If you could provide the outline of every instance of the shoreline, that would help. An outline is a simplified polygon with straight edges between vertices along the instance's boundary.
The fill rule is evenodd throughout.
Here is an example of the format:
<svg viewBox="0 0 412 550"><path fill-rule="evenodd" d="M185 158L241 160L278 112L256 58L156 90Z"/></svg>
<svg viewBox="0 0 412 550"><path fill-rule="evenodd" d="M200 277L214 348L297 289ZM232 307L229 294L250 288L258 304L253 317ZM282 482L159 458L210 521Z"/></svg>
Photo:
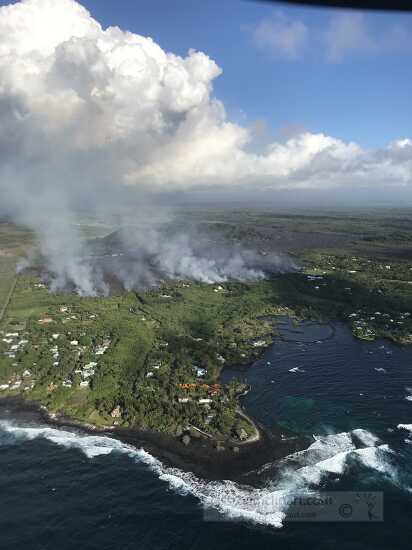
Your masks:
<svg viewBox="0 0 412 550"><path fill-rule="evenodd" d="M85 434L111 437L137 448L142 448L158 459L167 467L172 467L193 473L198 477L209 481L228 480L259 486L264 479L256 471L266 463L272 462L305 448L312 442L310 438L293 434L289 431L276 426L270 432L254 422L258 430L259 439L237 445L238 449L236 453L226 444L222 450L217 450L214 442L202 436L191 438L190 444L186 446L175 436L147 430L116 427L103 428L79 421L61 414L49 413L45 407L34 401L27 400L20 396L5 396L0 398L0 418L15 421L20 419L27 422L44 423L49 426L60 428L74 428Z"/></svg>
<svg viewBox="0 0 412 550"><path fill-rule="evenodd" d="M310 437L301 435L275 424L269 428L263 426L247 413L239 403L237 414L253 426L256 433L245 441L236 440L229 437L219 438L206 433L195 426L188 426L187 432L190 436L190 442L187 446L182 442L182 438L174 435L136 427L106 426L99 426L67 416L64 412L52 413L43 405L22 395L0 396L0 419L4 418L3 412L12 412L11 421L23 417L30 422L42 422L49 426L60 428L74 428L84 434L108 436L137 448L142 448L158 459L167 467L172 467L193 473L204 480L215 481L224 479L259 486L265 478L257 472L267 463L272 463L300 450L307 448L314 440ZM238 365L236 369L241 372L252 368L253 362L246 365ZM277 338L284 339L279 331L273 334L271 345ZM331 322L324 322L325 325L332 326ZM269 346L265 346L261 356ZM249 387L245 393L250 392ZM329 337L333 336L334 330Z"/></svg>

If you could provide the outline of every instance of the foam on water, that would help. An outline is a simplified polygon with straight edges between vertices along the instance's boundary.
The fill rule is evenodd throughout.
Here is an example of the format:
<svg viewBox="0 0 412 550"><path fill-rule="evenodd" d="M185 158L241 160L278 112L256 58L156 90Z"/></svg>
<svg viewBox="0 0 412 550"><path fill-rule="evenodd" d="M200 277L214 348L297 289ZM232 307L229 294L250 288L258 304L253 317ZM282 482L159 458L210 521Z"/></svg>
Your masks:
<svg viewBox="0 0 412 550"><path fill-rule="evenodd" d="M192 495L200 501L205 509L213 509L228 518L249 521L281 528L286 513L288 500L295 495L305 493L313 493L324 477L330 474L341 476L345 473L348 457L355 456L365 466L394 480L396 473L385 457L391 450L385 445L377 445L378 439L365 429L325 436L317 436L313 444L304 450L293 454L279 462L282 466L281 474L276 481L272 481L262 488L256 488L226 480L211 482L198 478L194 474L165 466L157 459L144 450L135 448L110 437L100 435L96 436L48 427L19 426L7 421L0 421L0 430L15 441L32 440L38 438L44 438L62 447L78 449L91 459L98 456L117 452L127 454L131 459L144 464L172 489L182 495ZM367 446L357 449L352 435Z"/></svg>
<svg viewBox="0 0 412 550"><path fill-rule="evenodd" d="M397 427L400 430L405 430L409 432L408 435L408 437L404 439L404 442L407 444L412 444L412 440L409 438L412 437L412 424L398 424Z"/></svg>
<svg viewBox="0 0 412 550"><path fill-rule="evenodd" d="M360 428L352 431L352 433L364 446L368 447L372 447L377 445L380 439L375 436L375 435L368 431Z"/></svg>
<svg viewBox="0 0 412 550"><path fill-rule="evenodd" d="M403 429L408 431L412 433L412 424L398 424L397 427L399 429Z"/></svg>

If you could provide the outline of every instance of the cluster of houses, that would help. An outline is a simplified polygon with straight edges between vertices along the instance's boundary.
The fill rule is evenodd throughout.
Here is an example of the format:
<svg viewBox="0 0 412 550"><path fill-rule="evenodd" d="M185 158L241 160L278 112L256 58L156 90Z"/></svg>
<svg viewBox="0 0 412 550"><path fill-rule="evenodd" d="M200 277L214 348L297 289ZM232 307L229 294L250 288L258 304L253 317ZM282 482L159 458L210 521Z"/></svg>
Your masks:
<svg viewBox="0 0 412 550"><path fill-rule="evenodd" d="M81 388L88 388L90 385L90 380L94 375L99 362L95 361L91 361L82 367L74 370L74 374L80 375L81 379L79 386ZM97 346L94 351L94 354L100 356L104 354L111 345L110 339L106 338L103 343ZM72 379L67 379L63 381L62 386L68 388L72 388L73 384ZM73 340L69 343L73 346L78 346L79 342L77 340Z"/></svg>
<svg viewBox="0 0 412 550"><path fill-rule="evenodd" d="M11 359L15 359L17 352L22 351L29 341L20 337L19 332L10 332L0 331L0 335L3 344L5 344L9 347L3 352L5 356ZM0 384L0 391L25 389L23 390L33 389L35 382L32 378L31 370L26 369L21 376L16 374L6 383ZM97 361L92 361L80 368L75 370L74 373L80 375L81 379L79 386L84 388L89 386L90 379L95 374L95 370L97 366ZM60 363L60 352L58 342L61 334L57 332L51 335L50 340L52 344L49 349L52 359L52 363L53 367L58 367ZM94 353L97 357L103 355L111 345L111 340L107 337L103 342L94 349ZM69 343L75 353L79 357L85 352L87 348L79 345L79 340L73 339ZM66 388L73 388L73 381L69 378L62 381L62 386ZM46 324L54 320L50 317L45 317L37 321L41 324ZM67 313L69 310L68 306L60 306L60 313ZM18 359L12 366L19 367ZM56 388L57 384L53 383L48 385ZM39 348L39 345L34 345L35 350ZM94 314L89 317L96 317ZM36 366L35 362L32 366Z"/></svg>
<svg viewBox="0 0 412 550"><path fill-rule="evenodd" d="M7 332L1 331L2 338L2 342L7 345L10 346L7 350L3 352L4 356L13 359L16 357L17 352L21 351L25 347L29 340L21 338L20 337L18 332Z"/></svg>
<svg viewBox="0 0 412 550"><path fill-rule="evenodd" d="M26 369L21 376L16 374L12 375L9 380L5 383L0 384L0 391L4 391L8 390L10 391L19 390L24 389L22 390L27 391L34 388L35 384L35 380L31 378L32 374L30 370Z"/></svg>
<svg viewBox="0 0 412 550"><path fill-rule="evenodd" d="M89 387L90 379L94 376L96 368L98 364L96 361L91 361L83 366L83 367L75 370L73 374L78 374L82 378L79 385L83 388ZM72 383L71 380L65 380L62 385L65 387L72 387Z"/></svg>
<svg viewBox="0 0 412 550"><path fill-rule="evenodd" d="M212 384L208 384L186 383L179 384L179 388L187 392L196 392L200 390L206 391L210 397L214 397L220 395L222 392L222 387L219 383Z"/></svg>
<svg viewBox="0 0 412 550"><path fill-rule="evenodd" d="M390 315L390 314L377 311L370 313L362 312L362 310L357 310L359 311L350 313L347 317L351 321L354 332L363 336L370 337L375 335L374 327L382 327L386 330L392 330L396 327L402 327L405 322L409 320L411 313L409 312L400 313L398 318Z"/></svg>

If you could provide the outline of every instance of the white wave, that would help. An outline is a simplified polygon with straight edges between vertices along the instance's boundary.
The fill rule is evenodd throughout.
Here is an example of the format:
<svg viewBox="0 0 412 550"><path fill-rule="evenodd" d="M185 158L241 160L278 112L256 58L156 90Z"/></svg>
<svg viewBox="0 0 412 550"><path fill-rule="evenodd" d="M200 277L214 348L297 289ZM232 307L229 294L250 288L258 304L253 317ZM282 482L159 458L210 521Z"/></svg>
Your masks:
<svg viewBox="0 0 412 550"><path fill-rule="evenodd" d="M405 399L409 401L412 401L412 395L407 395L409 396L405 396Z"/></svg>
<svg viewBox="0 0 412 550"><path fill-rule="evenodd" d="M295 367L290 369L289 368L289 372L296 373L304 373L305 371L306 370L299 368L301 367Z"/></svg>
<svg viewBox="0 0 412 550"><path fill-rule="evenodd" d="M157 459L143 449L138 449L107 436L84 435L79 433L47 427L18 426L6 421L0 421L0 429L14 436L16 440L22 439L31 440L38 438L44 438L60 446L67 448L75 448L81 451L90 459L100 455L107 455L113 452L125 453L135 461L147 465L161 480L167 482L170 488L183 495L190 494L198 498L205 508L213 508L228 518L246 520L275 527L281 527L287 505L286 499L293 494L294 486L286 483L275 488L269 487L261 489L240 485L231 481L211 482L198 478L192 473L166 467Z"/></svg>
<svg viewBox="0 0 412 550"><path fill-rule="evenodd" d="M117 452L127 454L131 459L144 464L173 490L183 495L191 495L197 498L206 510L213 509L227 518L250 521L257 524L263 524L279 528L284 520L290 499L295 495L305 493L313 493L313 487L318 485L327 474L344 475L348 457L355 455L364 465L394 479L394 473L385 458L385 453L390 450L385 445L375 446L377 438L365 430L356 430L352 433L346 432L325 436L317 436L313 444L304 450L293 454L281 461L285 467L277 481L273 481L263 488L255 488L226 480L210 482L197 477L191 473L168 467L144 450L135 448L110 437L102 435L87 435L75 432L47 427L17 426L8 421L0 421L0 430L12 435L17 440L44 438L60 446L78 449L91 459L98 456ZM367 445L372 445L361 449L356 448L352 435ZM292 471L290 464L299 466Z"/></svg>
<svg viewBox="0 0 412 550"><path fill-rule="evenodd" d="M410 431L412 434L412 424L398 424L397 427L398 429L402 429Z"/></svg>
<svg viewBox="0 0 412 550"><path fill-rule="evenodd" d="M314 465L302 467L297 472L303 477L305 481L311 485L319 485L324 477L328 474L342 475L345 469L347 456L349 451L343 451L325 460L321 461Z"/></svg>
<svg viewBox="0 0 412 550"><path fill-rule="evenodd" d="M367 467L383 474L397 484L398 475L397 477L397 472L393 465L389 462L388 457L392 452L388 446L389 445L380 445L376 447L369 447L356 450L354 453L366 467Z"/></svg>
<svg viewBox="0 0 412 550"><path fill-rule="evenodd" d="M353 429L352 434L356 436L363 445L368 446L375 446L379 441L379 437L378 439L375 435L368 431L364 429Z"/></svg>
<svg viewBox="0 0 412 550"><path fill-rule="evenodd" d="M387 445L378 445L379 439L369 431L362 429L357 429L350 432L343 432L338 434L326 436L318 436L313 444L304 450L289 456L286 460L300 464L304 464L295 472L300 476L310 485L319 485L326 476L332 474L342 476L347 468L349 458L357 459L365 466L385 475L393 481L397 482L396 470L387 459L388 455L392 452ZM357 449L353 437L365 446Z"/></svg>
<svg viewBox="0 0 412 550"><path fill-rule="evenodd" d="M404 439L404 441L406 444L410 444L412 443L411 439L408 438L411 437L412 437L412 424L398 424L397 427L397 429L401 430L405 430L409 432L408 435L408 437Z"/></svg>
<svg viewBox="0 0 412 550"><path fill-rule="evenodd" d="M123 452L128 448L129 452L133 452L133 448L124 444L117 440L112 438L103 436L81 435L75 432L46 427L17 426L7 421L0 421L0 429L11 434L17 439L32 440L38 438L44 438L58 445L68 448L75 448L81 450L89 459L101 455L107 455L114 451Z"/></svg>

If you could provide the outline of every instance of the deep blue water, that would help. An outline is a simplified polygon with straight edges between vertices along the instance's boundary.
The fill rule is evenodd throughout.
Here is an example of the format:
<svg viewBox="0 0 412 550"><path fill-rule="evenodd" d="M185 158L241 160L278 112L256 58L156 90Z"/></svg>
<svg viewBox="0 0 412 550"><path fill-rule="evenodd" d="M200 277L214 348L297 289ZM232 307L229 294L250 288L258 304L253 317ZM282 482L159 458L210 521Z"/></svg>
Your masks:
<svg viewBox="0 0 412 550"><path fill-rule="evenodd" d="M261 490L222 483L208 484L187 474L165 468L149 455L105 438L88 436L31 425L21 419L0 418L0 549L26 550L107 549L223 549L263 548L318 550L371 550L410 549L412 544L412 445L404 441L412 438L408 430L396 428L400 424L412 424L412 400L406 399L412 390L412 348L399 347L387 342L359 342L342 324L331 328L306 324L300 326L299 333L284 331L287 337L298 341L277 341L256 364L244 376L253 389L243 400L244 407L268 428L276 422L303 433L323 435L319 466L313 464L298 474L299 480L314 481L318 472L317 490L384 491L384 521L379 523L284 523L282 528L272 526L278 522L253 514L254 503L278 490L279 476ZM365 445L364 452L337 453L350 443L353 431L360 428L379 437L378 443ZM215 505L221 512L212 522L204 511ZM335 471L332 476L322 459L331 457ZM224 377L229 378L235 374L226 369ZM301 371L289 372L297 366ZM237 521L228 521L235 514Z"/></svg>

